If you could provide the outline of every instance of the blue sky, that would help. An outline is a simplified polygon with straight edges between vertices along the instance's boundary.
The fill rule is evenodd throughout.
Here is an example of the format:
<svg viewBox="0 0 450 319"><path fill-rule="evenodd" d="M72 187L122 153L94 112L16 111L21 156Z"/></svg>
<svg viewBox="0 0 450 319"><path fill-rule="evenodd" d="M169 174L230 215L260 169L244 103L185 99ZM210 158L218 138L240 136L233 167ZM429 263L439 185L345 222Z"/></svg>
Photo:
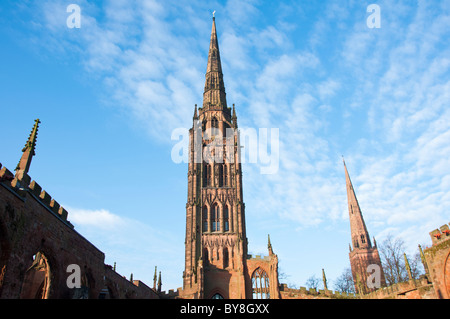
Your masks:
<svg viewBox="0 0 450 319"><path fill-rule="evenodd" d="M170 153L176 142L170 139L173 129L191 127L194 104L201 105L210 35L212 11L216 11L216 20L228 105L235 103L240 128L279 128L279 168L276 174L260 174L261 163L244 163L243 174L249 254L267 254L267 233L280 260L280 271L286 275L282 282L302 287L311 275L320 276L323 267L331 284L349 264L348 251L350 236L342 155L344 155L369 232L380 244L389 233L404 240L409 254L415 253L419 244L430 245L429 232L449 222L450 198L450 1L444 1L223 1L71 1L6 1L0 4L0 79L1 139L0 162L13 171L21 155L21 150L36 118L42 121L30 175L61 204L69 210L69 218L77 230L106 254L106 264L117 262L117 272L151 284L155 265L162 271L163 290L181 288L184 263L185 208L187 197L187 165L174 163ZM68 29L66 8L73 2L81 7L81 28ZM381 28L367 28L367 5L377 3L381 10Z"/></svg>

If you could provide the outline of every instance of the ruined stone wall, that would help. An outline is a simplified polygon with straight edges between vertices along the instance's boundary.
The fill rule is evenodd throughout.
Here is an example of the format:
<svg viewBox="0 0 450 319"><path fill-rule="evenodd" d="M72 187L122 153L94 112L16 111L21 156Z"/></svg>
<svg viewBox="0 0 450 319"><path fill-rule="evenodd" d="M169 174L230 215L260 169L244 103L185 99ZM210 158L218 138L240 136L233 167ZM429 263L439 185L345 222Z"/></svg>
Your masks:
<svg viewBox="0 0 450 319"><path fill-rule="evenodd" d="M430 279L433 283L435 291L436 297L440 299L446 299L450 298L450 263L449 259L450 251L450 231L448 225L444 225L437 229L436 229L429 233L432 241L432 246L424 250L427 265Z"/></svg>
<svg viewBox="0 0 450 319"><path fill-rule="evenodd" d="M62 207L44 190L35 181L31 181L28 175L15 176L6 168L0 165L0 298L56 298L98 298L106 284L114 288L114 295L118 298L124 298L128 296L139 298L158 298L157 294L151 289L139 281L132 283L117 275L104 264L105 255L76 231L71 223L67 220L68 212ZM73 270L68 269L68 265L76 265L80 268L81 288L68 287L67 281Z"/></svg>

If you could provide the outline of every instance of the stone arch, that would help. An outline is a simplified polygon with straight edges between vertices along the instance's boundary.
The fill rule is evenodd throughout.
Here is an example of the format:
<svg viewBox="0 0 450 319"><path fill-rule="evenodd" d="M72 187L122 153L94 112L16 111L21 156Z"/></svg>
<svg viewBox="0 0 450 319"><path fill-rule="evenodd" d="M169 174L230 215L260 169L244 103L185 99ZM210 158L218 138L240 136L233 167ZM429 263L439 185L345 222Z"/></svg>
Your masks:
<svg viewBox="0 0 450 319"><path fill-rule="evenodd" d="M270 299L270 286L269 277L266 271L266 270L261 267L257 267L254 271L251 277L252 285L252 291L253 299Z"/></svg>
<svg viewBox="0 0 450 319"><path fill-rule="evenodd" d="M445 288L447 296L446 297L446 298L450 298L450 251L447 255L446 260L444 264L444 269L443 271Z"/></svg>
<svg viewBox="0 0 450 319"><path fill-rule="evenodd" d="M210 291L207 299L228 299L229 297L228 293L224 290L218 287L216 287ZM220 296L223 298L218 298L216 297ZM214 297L216 298L213 298Z"/></svg>
<svg viewBox="0 0 450 319"><path fill-rule="evenodd" d="M22 286L20 297L22 299L47 299L50 297L51 277L51 267L48 258L42 251L38 251L33 257L31 265L26 269L23 281Z"/></svg>

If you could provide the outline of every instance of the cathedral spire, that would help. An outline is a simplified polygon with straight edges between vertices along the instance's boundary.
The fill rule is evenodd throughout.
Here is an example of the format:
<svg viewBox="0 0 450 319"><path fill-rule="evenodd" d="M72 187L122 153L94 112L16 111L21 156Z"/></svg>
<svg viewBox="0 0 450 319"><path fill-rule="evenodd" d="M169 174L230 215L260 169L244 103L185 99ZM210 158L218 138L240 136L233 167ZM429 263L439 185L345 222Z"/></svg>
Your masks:
<svg viewBox="0 0 450 319"><path fill-rule="evenodd" d="M36 119L33 128L27 141L23 149L22 150L23 153L21 158L16 168L16 172L20 172L21 171L25 173L28 173L32 159L35 154L35 150L38 130L39 124L41 123L39 119Z"/></svg>
<svg viewBox="0 0 450 319"><path fill-rule="evenodd" d="M213 18L212 29L211 34L210 45L209 49L204 92L203 97L203 107L207 108L211 106L215 108L221 109L225 109L227 107L226 100L225 88L223 78L220 55L215 20L214 16Z"/></svg>
<svg viewBox="0 0 450 319"><path fill-rule="evenodd" d="M371 248L372 246L370 240L369 234L366 227L359 204L354 190L352 184L344 159L343 160L345 170L346 184L348 204L350 224L351 228L351 236L352 240L353 248Z"/></svg>

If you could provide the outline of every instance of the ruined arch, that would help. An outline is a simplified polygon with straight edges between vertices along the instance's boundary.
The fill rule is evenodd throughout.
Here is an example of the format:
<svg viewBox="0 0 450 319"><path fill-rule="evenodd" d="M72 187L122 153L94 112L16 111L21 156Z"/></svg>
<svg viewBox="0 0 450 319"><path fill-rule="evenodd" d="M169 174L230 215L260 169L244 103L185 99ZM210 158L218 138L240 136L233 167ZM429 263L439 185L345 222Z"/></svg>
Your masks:
<svg viewBox="0 0 450 319"><path fill-rule="evenodd" d="M20 297L22 299L48 299L50 295L51 277L51 269L50 264L46 256L42 251L38 251L33 257L31 265L26 269L23 281L22 286Z"/></svg>
<svg viewBox="0 0 450 319"><path fill-rule="evenodd" d="M252 277L252 287L253 299L270 299L270 287L269 278L266 271L263 268L259 267L253 272Z"/></svg>
<svg viewBox="0 0 450 319"><path fill-rule="evenodd" d="M444 268L443 272L444 276L444 281L447 297L445 298L450 298L450 251L447 255L446 260L444 264Z"/></svg>

